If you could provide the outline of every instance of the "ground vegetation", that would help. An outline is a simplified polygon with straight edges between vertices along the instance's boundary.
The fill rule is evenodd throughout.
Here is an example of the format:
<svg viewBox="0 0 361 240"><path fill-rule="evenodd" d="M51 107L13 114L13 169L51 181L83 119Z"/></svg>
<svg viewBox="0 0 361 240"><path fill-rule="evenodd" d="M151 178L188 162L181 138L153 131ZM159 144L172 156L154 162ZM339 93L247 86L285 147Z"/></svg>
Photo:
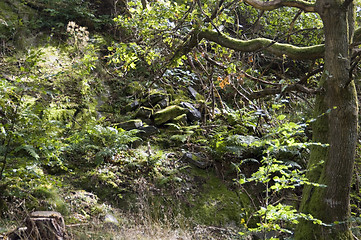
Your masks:
<svg viewBox="0 0 361 240"><path fill-rule="evenodd" d="M356 239L360 236L360 213L358 115L360 18L358 2L329 0L305 1L199 1L146 1L104 1L44 0L6 1L0 3L0 207L1 213L0 236L9 236L32 211L57 211L63 215L70 236L75 239Z"/></svg>

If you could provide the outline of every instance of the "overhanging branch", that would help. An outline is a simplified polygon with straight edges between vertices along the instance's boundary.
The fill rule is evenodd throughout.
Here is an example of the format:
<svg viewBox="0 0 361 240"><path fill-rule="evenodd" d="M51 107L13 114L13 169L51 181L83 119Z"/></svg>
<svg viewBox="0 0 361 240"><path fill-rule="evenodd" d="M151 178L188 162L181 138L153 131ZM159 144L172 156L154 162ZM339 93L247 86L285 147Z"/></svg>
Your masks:
<svg viewBox="0 0 361 240"><path fill-rule="evenodd" d="M290 44L278 43L272 40L264 38L259 38L248 40L242 40L233 38L221 33L207 29L200 30L195 28L188 36L187 40L179 47L176 50L171 60L170 61L172 62L177 59L191 51L199 42L203 39L214 42L220 45L237 51L246 52L253 52L262 50L262 51L271 53L277 56L282 57L286 56L291 59L298 60L308 60L322 58L324 55L324 44L322 44L306 47L301 47L295 46ZM355 31L353 42L361 42L361 27Z"/></svg>
<svg viewBox="0 0 361 240"><path fill-rule="evenodd" d="M317 45L309 47L299 47L289 44L278 43L266 38L258 38L250 40L241 40L230 37L208 29L205 29L200 31L194 32L195 35L192 39L193 41L189 41L189 44L194 44L194 38L196 36L199 41L205 39L217 43L222 46L238 51L247 52L254 52L261 49L265 49L263 51L271 53L282 58L285 54L289 58L297 60L302 60L322 58L324 53L324 45Z"/></svg>
<svg viewBox="0 0 361 240"><path fill-rule="evenodd" d="M267 11L273 10L282 7L293 7L301 9L306 12L315 12L315 4L313 3L308 2L300 0L277 0L266 2L259 0L243 0L247 3L257 9Z"/></svg>

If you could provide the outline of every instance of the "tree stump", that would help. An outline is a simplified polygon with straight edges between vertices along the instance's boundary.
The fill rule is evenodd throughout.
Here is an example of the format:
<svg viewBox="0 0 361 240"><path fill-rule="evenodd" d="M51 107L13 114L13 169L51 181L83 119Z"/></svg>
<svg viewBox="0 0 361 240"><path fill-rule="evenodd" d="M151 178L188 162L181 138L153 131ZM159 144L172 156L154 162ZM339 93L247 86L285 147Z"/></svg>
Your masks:
<svg viewBox="0 0 361 240"><path fill-rule="evenodd" d="M29 217L28 217L25 222L27 229L26 231L27 239L32 240L65 240L69 238L66 232L64 220L61 214L57 212L51 211L38 211L31 213Z"/></svg>

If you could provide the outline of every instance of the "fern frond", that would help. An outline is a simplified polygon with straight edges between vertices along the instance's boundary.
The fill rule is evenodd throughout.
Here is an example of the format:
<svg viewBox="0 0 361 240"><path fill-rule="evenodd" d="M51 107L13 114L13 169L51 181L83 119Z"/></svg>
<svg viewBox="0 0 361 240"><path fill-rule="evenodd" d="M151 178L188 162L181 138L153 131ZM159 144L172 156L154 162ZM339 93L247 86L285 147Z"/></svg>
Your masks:
<svg viewBox="0 0 361 240"><path fill-rule="evenodd" d="M32 157L36 160L38 160L40 157L36 152L34 147L31 145L22 145L18 147L13 151L15 152L19 152L20 150L24 150Z"/></svg>

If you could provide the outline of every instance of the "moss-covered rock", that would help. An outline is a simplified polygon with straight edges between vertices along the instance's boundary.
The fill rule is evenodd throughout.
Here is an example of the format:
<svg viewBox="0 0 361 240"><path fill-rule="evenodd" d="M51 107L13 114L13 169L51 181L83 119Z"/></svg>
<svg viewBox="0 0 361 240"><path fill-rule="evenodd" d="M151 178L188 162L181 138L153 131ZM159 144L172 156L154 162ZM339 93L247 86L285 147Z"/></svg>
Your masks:
<svg viewBox="0 0 361 240"><path fill-rule="evenodd" d="M154 117L154 121L155 125L160 125L174 119L179 116L186 113L186 109L176 105L171 105L173 106L169 106L166 108L158 111L153 115Z"/></svg>
<svg viewBox="0 0 361 240"><path fill-rule="evenodd" d="M169 100L170 99L166 98L162 100L157 103L154 107L154 109L162 109L167 107L168 105L169 107Z"/></svg>
<svg viewBox="0 0 361 240"><path fill-rule="evenodd" d="M160 102L164 100L166 100L168 103L169 98L168 94L165 92L157 90L152 90L147 96L141 100L143 106L149 107L153 107L159 103Z"/></svg>
<svg viewBox="0 0 361 240"><path fill-rule="evenodd" d="M132 82L128 84L124 90L124 92L122 92L129 96L132 95L140 95L143 91L144 93L145 89L144 87L140 82L136 81L132 81Z"/></svg>
<svg viewBox="0 0 361 240"><path fill-rule="evenodd" d="M138 100L134 100L134 101L126 105L123 110L124 112L128 112L136 110L140 105L140 102Z"/></svg>
<svg viewBox="0 0 361 240"><path fill-rule="evenodd" d="M121 123L115 124L116 127L121 128L125 130L128 130L135 129L139 128L143 126L143 123L141 119L131 119L133 120L126 121Z"/></svg>
<svg viewBox="0 0 361 240"><path fill-rule="evenodd" d="M139 108L136 114L136 117L143 119L149 119L153 114L153 109L151 108L145 107L143 106Z"/></svg>
<svg viewBox="0 0 361 240"><path fill-rule="evenodd" d="M172 122L173 122L182 126L186 125L187 123L187 114L183 114L181 115L180 115L173 119Z"/></svg>
<svg viewBox="0 0 361 240"><path fill-rule="evenodd" d="M195 108L193 104L186 102L181 102L180 105L182 107L186 109L187 109L187 117L190 122L193 122L201 120L201 112L197 109Z"/></svg>
<svg viewBox="0 0 361 240"><path fill-rule="evenodd" d="M204 101L204 97L200 94L193 88L190 86L187 88L189 92L192 99L197 100L197 101L202 100Z"/></svg>

